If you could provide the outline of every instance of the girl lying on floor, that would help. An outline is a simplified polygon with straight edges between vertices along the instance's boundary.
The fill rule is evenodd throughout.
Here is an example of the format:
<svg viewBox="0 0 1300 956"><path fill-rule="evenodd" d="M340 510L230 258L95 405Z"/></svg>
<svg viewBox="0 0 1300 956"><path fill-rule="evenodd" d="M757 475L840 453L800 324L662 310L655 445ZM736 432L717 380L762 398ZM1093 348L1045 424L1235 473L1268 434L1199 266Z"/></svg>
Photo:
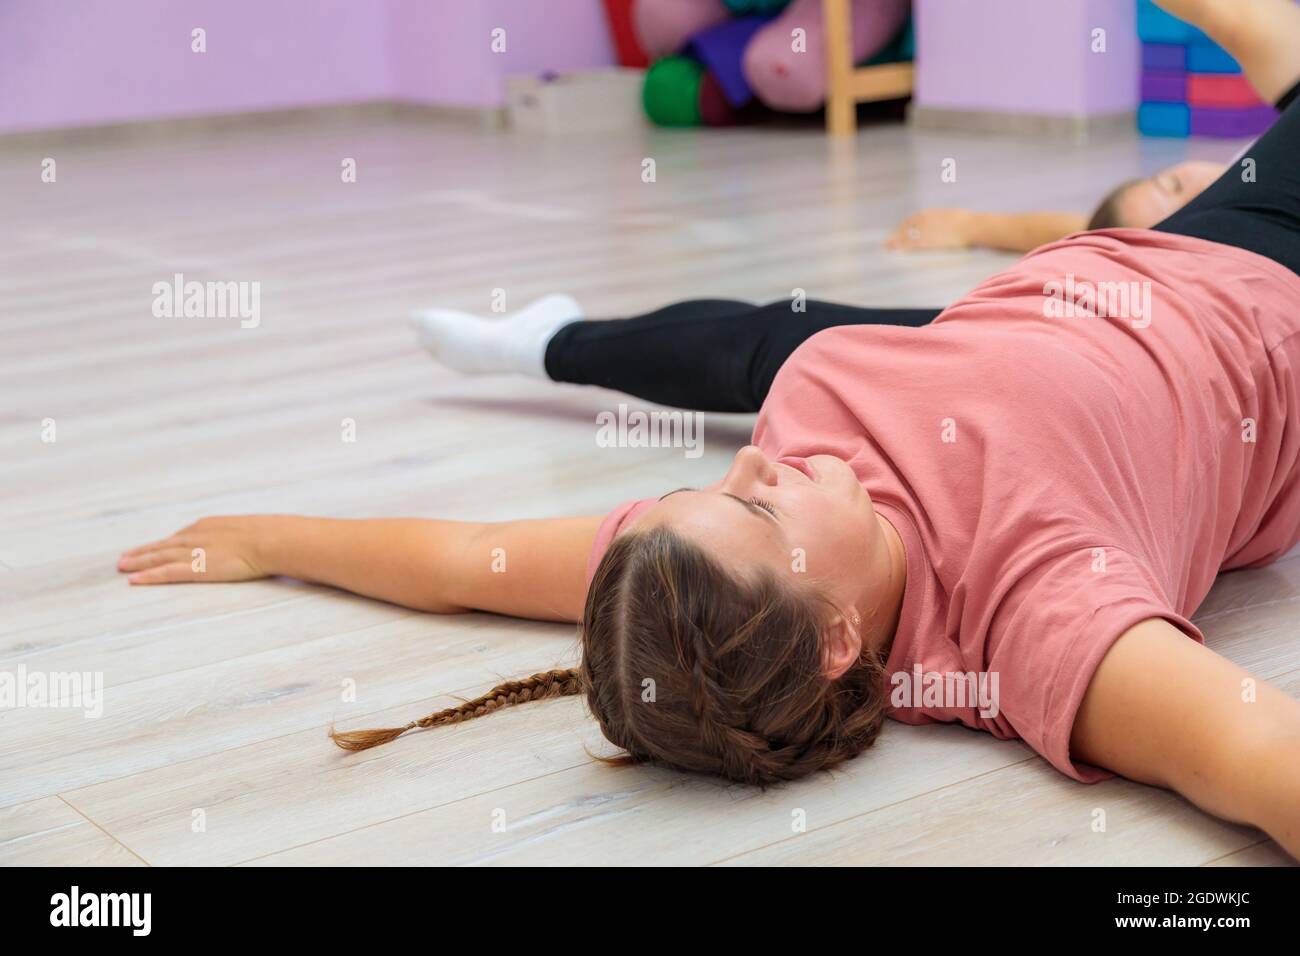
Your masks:
<svg viewBox="0 0 1300 956"><path fill-rule="evenodd" d="M905 218L885 241L886 248L901 251L930 251L983 248L1024 253L1081 231L1117 228L1151 228L1188 203L1226 172L1227 165L1202 161L1189 161L1172 166L1153 176L1126 182L1107 195L1090 217L1078 213L1051 211L1021 213L1001 213L954 208L930 208ZM1275 104L1282 111L1299 91L1292 92Z"/></svg>
<svg viewBox="0 0 1300 956"><path fill-rule="evenodd" d="M511 335L465 346L474 361L621 388L658 401L725 410L760 410L752 440L718 483L623 505L607 516L487 524L424 520L347 521L281 516L206 518L171 537L124 553L118 566L137 584L294 576L438 614L475 609L581 625L581 665L501 684L482 697L395 728L336 733L339 746L363 750L418 727L454 722L526 700L583 693L605 736L635 759L762 785L832 767L869 747L887 716L906 722L957 721L1004 738L1022 738L1063 773L1086 783L1114 774L1175 790L1213 815L1258 826L1300 857L1300 703L1205 647L1191 617L1221 570L1267 565L1300 540L1300 175L1300 106L1292 105L1252 150L1258 181L1226 175L1153 230L1090 231L1040 249L976 289L929 324L880 325L878 314L822 304L800 314L728 303L692 303L626 322L575 323L566 300L553 298L508 326ZM1300 9L1285 0L1162 0L1223 44L1274 99L1300 76ZM1142 320L1098 294L1046 319L1045 300L1069 276L1094 287L1134 284L1150 291L1151 312ZM940 674L942 690L975 675L996 700L900 693L918 675ZM436 315L425 329L433 346L460 349ZM491 573L495 548L510 554L510 574ZM206 572L192 571L192 548L206 549Z"/></svg>

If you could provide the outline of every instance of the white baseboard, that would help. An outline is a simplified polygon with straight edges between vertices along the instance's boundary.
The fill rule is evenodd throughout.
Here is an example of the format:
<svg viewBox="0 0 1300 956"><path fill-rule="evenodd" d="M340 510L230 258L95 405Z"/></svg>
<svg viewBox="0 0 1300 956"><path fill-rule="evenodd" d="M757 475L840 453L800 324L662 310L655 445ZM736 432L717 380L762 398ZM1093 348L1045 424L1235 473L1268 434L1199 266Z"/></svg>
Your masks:
<svg viewBox="0 0 1300 956"><path fill-rule="evenodd" d="M918 129L960 132L1049 137L1080 142L1136 130L1136 112L1132 111L1086 116L1069 116L1010 112L956 110L912 105L909 109L909 121Z"/></svg>
<svg viewBox="0 0 1300 956"><path fill-rule="evenodd" d="M314 126L347 125L363 122L448 120L476 125L486 131L502 130L507 126L505 108L460 107L402 101L378 100L355 103L165 118L119 123L16 131L0 134L0 141L5 147L56 146L172 138L181 135L230 132L267 126Z"/></svg>

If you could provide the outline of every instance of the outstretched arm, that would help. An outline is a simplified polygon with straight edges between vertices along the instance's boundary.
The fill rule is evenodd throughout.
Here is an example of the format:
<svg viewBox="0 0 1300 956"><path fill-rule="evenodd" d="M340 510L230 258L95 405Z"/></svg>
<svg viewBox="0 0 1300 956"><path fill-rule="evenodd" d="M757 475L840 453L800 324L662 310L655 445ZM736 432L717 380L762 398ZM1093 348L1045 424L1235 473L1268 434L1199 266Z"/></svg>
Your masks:
<svg viewBox="0 0 1300 956"><path fill-rule="evenodd" d="M205 518L167 538L124 552L117 565L133 584L238 581L281 575L328 585L419 610L442 614L480 610L539 620L574 622L580 617L585 596L585 566L602 518L592 517L481 523L415 519L348 520L270 515Z"/></svg>
<svg viewBox="0 0 1300 956"><path fill-rule="evenodd" d="M1087 217L1078 213L1050 212L1004 214L959 209L938 208L924 210L903 220L885 243L888 248L905 251L977 248L981 247L1014 252L1027 252L1087 228Z"/></svg>
<svg viewBox="0 0 1300 956"><path fill-rule="evenodd" d="M1075 720L1071 742L1073 757L1138 781L1175 790L1206 811L1228 820L1254 825L1268 833L1292 855L1300 860L1300 703L1198 643L1163 619L1150 619L1128 630L1109 650L1094 675Z"/></svg>

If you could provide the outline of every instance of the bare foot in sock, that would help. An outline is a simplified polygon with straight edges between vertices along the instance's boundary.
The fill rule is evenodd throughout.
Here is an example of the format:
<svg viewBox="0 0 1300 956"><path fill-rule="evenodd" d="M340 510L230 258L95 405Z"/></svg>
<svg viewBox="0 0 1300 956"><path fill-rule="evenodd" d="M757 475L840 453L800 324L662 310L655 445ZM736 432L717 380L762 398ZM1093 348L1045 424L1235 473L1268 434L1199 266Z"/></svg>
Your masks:
<svg viewBox="0 0 1300 956"><path fill-rule="evenodd" d="M422 345L440 362L463 373L476 374L513 373L545 377L545 354L547 345L558 330L568 324L583 318L582 310L576 301L567 295L553 294L539 299L516 312L498 317L483 318L469 313L446 309L426 309L412 312L408 320L416 330Z"/></svg>

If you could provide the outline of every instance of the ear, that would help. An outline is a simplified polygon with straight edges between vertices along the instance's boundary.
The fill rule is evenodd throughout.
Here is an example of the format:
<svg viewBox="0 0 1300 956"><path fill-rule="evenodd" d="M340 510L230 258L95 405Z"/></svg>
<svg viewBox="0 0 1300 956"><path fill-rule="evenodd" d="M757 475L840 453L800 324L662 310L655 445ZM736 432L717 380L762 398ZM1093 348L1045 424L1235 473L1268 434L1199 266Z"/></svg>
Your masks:
<svg viewBox="0 0 1300 956"><path fill-rule="evenodd" d="M822 628L822 672L830 680L836 680L845 673L860 659L862 652L862 641L857 631L843 615L837 614Z"/></svg>

